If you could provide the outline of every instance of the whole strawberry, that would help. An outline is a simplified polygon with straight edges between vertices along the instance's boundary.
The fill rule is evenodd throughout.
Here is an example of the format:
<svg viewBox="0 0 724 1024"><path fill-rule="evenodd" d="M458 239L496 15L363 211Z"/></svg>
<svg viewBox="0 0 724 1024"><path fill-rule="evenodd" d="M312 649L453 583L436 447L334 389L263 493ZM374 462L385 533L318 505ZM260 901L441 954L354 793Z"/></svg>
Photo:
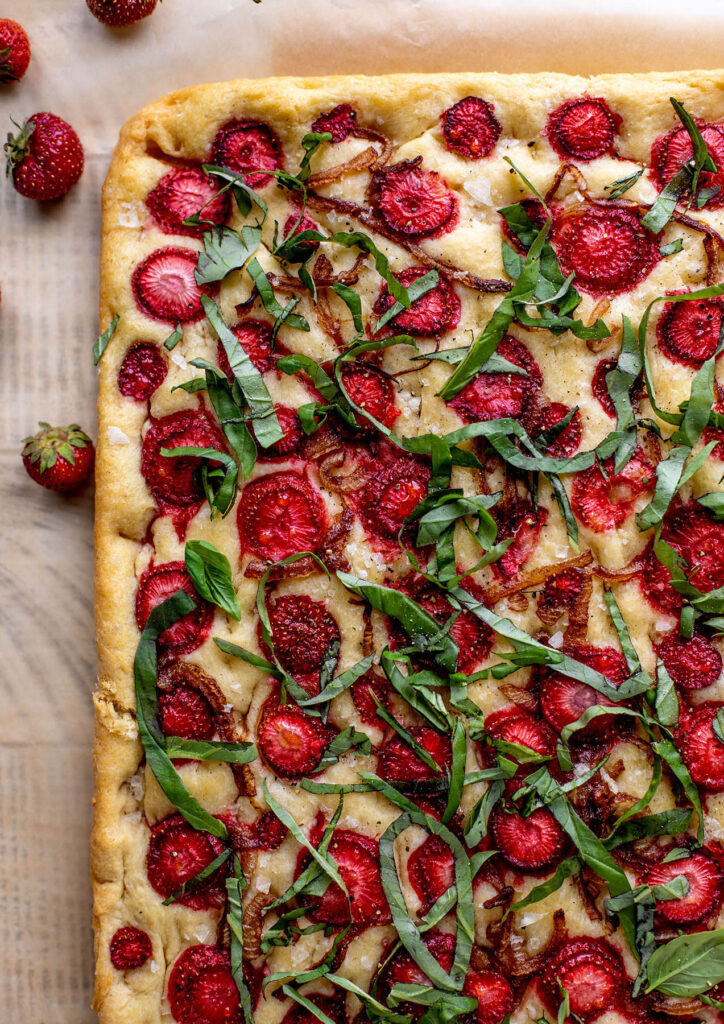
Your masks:
<svg viewBox="0 0 724 1024"><path fill-rule="evenodd" d="M84 164L83 148L75 131L66 121L49 112L38 112L27 119L15 135L9 134L4 149L7 156L7 173L12 179L15 188L23 196L37 200L52 200L62 197L80 178Z"/></svg>
<svg viewBox="0 0 724 1024"><path fill-rule="evenodd" d="M95 457L95 451L91 438L76 424L66 427L53 428L47 423L39 422L41 429L36 435L23 439L22 458L26 471L33 480L48 489L60 492L69 492L75 490L87 479L93 468Z"/></svg>
<svg viewBox="0 0 724 1024"><path fill-rule="evenodd" d="M154 10L157 4L157 0L86 0L87 6L93 15L104 24L113 27L121 27L130 25L150 15Z"/></svg>
<svg viewBox="0 0 724 1024"><path fill-rule="evenodd" d="M0 18L0 83L5 84L19 80L23 77L28 67L30 59L30 46L28 38L22 26L14 20L6 18Z"/></svg>

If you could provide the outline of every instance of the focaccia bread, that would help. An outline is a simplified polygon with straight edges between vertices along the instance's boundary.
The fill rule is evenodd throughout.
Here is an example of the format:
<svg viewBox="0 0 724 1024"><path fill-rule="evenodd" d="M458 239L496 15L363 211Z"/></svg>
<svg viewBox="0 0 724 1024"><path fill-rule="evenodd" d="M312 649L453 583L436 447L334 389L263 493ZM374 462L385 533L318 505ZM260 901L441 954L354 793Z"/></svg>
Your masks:
<svg viewBox="0 0 724 1024"><path fill-rule="evenodd" d="M98 668L94 850L97 1007L102 1024L303 1024L356 1021L502 1024L546 1020L656 1022L721 1019L724 786L722 655L724 408L714 372L722 325L724 197L724 72L583 77L470 74L245 81L191 88L150 105L124 127L104 190L96 536Z"/></svg>

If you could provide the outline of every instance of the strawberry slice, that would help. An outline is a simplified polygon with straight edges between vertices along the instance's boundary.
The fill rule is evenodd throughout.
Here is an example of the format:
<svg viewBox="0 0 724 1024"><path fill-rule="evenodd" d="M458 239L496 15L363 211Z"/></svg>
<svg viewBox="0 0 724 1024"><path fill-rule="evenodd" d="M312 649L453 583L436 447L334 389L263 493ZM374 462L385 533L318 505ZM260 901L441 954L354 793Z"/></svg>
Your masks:
<svg viewBox="0 0 724 1024"><path fill-rule="evenodd" d="M716 298L689 301L664 303L656 328L657 343L659 348L667 358L674 362L692 367L699 368L705 360L714 355L718 344L722 319L722 302Z"/></svg>
<svg viewBox="0 0 724 1024"><path fill-rule="evenodd" d="M354 705L363 722L385 730L387 726L378 714L378 708L375 696L385 709L389 710L391 704L390 699L390 684L376 675L373 670L369 670L353 684L350 691Z"/></svg>
<svg viewBox="0 0 724 1024"><path fill-rule="evenodd" d="M643 227L636 213L631 209L621 207L592 205L560 216L555 223L553 241L563 274L575 273L576 289L592 295L617 294L631 290L645 279L661 257L654 236Z"/></svg>
<svg viewBox="0 0 724 1024"><path fill-rule="evenodd" d="M706 444L711 441L716 441L718 442L711 452L710 458L724 461L724 430L714 427L706 427L703 432L702 437L703 444ZM715 401L712 407L713 411L720 414L724 414L724 387L715 380Z"/></svg>
<svg viewBox="0 0 724 1024"><path fill-rule="evenodd" d="M524 499L518 499L507 504L505 508L494 507L491 512L498 525L497 543L512 537L513 541L498 560L493 564L496 571L509 578L514 577L531 556L537 544L540 533L547 520L548 511L540 505L536 511L530 502Z"/></svg>
<svg viewBox="0 0 724 1024"><path fill-rule="evenodd" d="M430 472L430 466L411 459L400 458L386 466L367 482L366 490L358 497L358 511L374 533L383 538L395 538L402 527L404 520L427 495Z"/></svg>
<svg viewBox="0 0 724 1024"><path fill-rule="evenodd" d="M549 577L546 581L538 602L539 609L549 611L556 609L562 610L571 608L582 593L584 578L580 570L573 568Z"/></svg>
<svg viewBox="0 0 724 1024"><path fill-rule="evenodd" d="M266 321L250 318L237 323L230 329L253 364L260 373L266 373L272 366L272 326ZM220 340L217 346L217 364L230 380L232 373L228 358Z"/></svg>
<svg viewBox="0 0 724 1024"><path fill-rule="evenodd" d="M373 839L350 830L336 830L330 844L329 852L334 859L349 895L349 903L342 890L336 883L332 883L321 897L312 900L310 914L317 920L339 925L346 924L351 920L355 925L374 926L390 923L391 917L381 882L378 843Z"/></svg>
<svg viewBox="0 0 724 1024"><path fill-rule="evenodd" d="M514 1004L514 996L510 985L503 975L496 971L486 970L469 972L466 976L462 992L463 996L469 996L478 999L478 1007L476 1013L477 1024L500 1024L512 1011Z"/></svg>
<svg viewBox="0 0 724 1024"><path fill-rule="evenodd" d="M142 966L153 955L152 943L149 935L144 931L133 926L128 926L118 929L112 937L109 946L109 956L114 969L121 971L136 969Z"/></svg>
<svg viewBox="0 0 724 1024"><path fill-rule="evenodd" d="M262 850L269 851L278 849L288 834L288 829L283 825L272 811L263 812L254 822L241 822L233 815L228 814L221 816L229 831L234 849L242 852L250 850Z"/></svg>
<svg viewBox="0 0 724 1024"><path fill-rule="evenodd" d="M152 252L135 267L132 277L133 292L140 311L156 321L190 323L203 319L204 313L201 303L202 293L213 294L212 286L198 286L195 277L198 255L194 250L177 247L166 247Z"/></svg>
<svg viewBox="0 0 724 1024"><path fill-rule="evenodd" d="M584 96L567 100L550 114L545 132L552 147L561 158L588 161L598 158L612 151L615 137L621 126L621 118L612 112L604 98Z"/></svg>
<svg viewBox="0 0 724 1024"><path fill-rule="evenodd" d="M165 379L168 371L167 363L156 344L151 342L141 342L130 347L125 355L118 373L118 388L122 395L138 401L145 401L155 392Z"/></svg>
<svg viewBox="0 0 724 1024"><path fill-rule="evenodd" d="M529 351L522 343L510 336L505 336L498 345L497 354L525 370L528 375L497 373L480 373L455 396L449 403L465 422L485 421L508 417L518 419L542 384L542 375L537 363Z"/></svg>
<svg viewBox="0 0 724 1024"><path fill-rule="evenodd" d="M635 499L653 488L655 481L655 469L640 448L619 473L614 475L612 458L605 461L606 477L597 464L575 476L572 487L571 504L575 515L581 523L597 533L603 533L618 528L632 513Z"/></svg>
<svg viewBox="0 0 724 1024"><path fill-rule="evenodd" d="M674 682L686 690L696 690L712 685L720 676L722 668L722 659L719 652L708 639L697 633L687 640L682 639L678 631L673 631L665 636L656 648L657 653Z"/></svg>
<svg viewBox="0 0 724 1024"><path fill-rule="evenodd" d="M356 112L350 104L344 103L336 106L329 111L318 116L311 126L311 131L317 133L329 132L332 136L331 144L335 144L346 140L356 128Z"/></svg>
<svg viewBox="0 0 724 1024"><path fill-rule="evenodd" d="M229 192L219 194L219 186L199 168L173 168L163 176L153 190L146 196L146 204L159 228L167 234L184 235L200 238L205 230L209 229L209 223L222 224L227 220L230 210ZM198 226L187 226L182 222L198 212L202 223Z"/></svg>
<svg viewBox="0 0 724 1024"><path fill-rule="evenodd" d="M423 238L447 233L455 227L458 217L458 205L456 197L439 173L422 168L422 156L410 160L405 160L373 173L371 193L376 210L389 227L403 235L412 238Z"/></svg>
<svg viewBox="0 0 724 1024"><path fill-rule="evenodd" d="M183 410L157 420L152 420L143 440L141 456L141 471L151 492L160 503L171 506L200 505L204 499L203 488L196 475L203 461L194 456L167 457L160 453L163 448L172 449L183 447L209 447L221 451L226 451L225 441L216 424L203 412L196 410Z"/></svg>
<svg viewBox="0 0 724 1024"><path fill-rule="evenodd" d="M139 579L135 605L136 619L139 629L143 629L152 610L182 588L196 603L196 607L160 634L159 643L164 649L177 655L190 653L200 647L209 635L214 617L214 606L198 596L183 561L175 561L148 567Z"/></svg>
<svg viewBox="0 0 724 1024"><path fill-rule="evenodd" d="M710 791L718 792L724 789L724 745L713 732L713 723L719 707L724 705L708 703L697 706L687 718L686 724L682 723L677 735L677 745L694 782Z"/></svg>
<svg viewBox="0 0 724 1024"><path fill-rule="evenodd" d="M327 996L316 994L306 996L316 1007L336 1024L347 1024L348 1019L343 1006L339 1001ZM311 1011L299 1004L294 1004L287 1012L283 1018L281 1024L318 1024L320 1018Z"/></svg>
<svg viewBox="0 0 724 1024"><path fill-rule="evenodd" d="M306 231L319 231L319 227L308 215L303 214L300 220L301 208L293 205L291 211L284 224L283 233L284 238L288 237L294 228L294 236ZM308 240L300 243L301 248L308 250L316 250L319 246L319 242L315 240Z"/></svg>
<svg viewBox="0 0 724 1024"><path fill-rule="evenodd" d="M326 652L333 640L340 640L340 632L336 620L327 610L323 602L318 602L305 595L294 594L277 597L268 607L272 637L276 654L283 667L292 674L312 672L319 674ZM268 655L268 649L262 640L260 623L257 628L260 647Z"/></svg>
<svg viewBox="0 0 724 1024"><path fill-rule="evenodd" d="M257 729L257 739L259 750L267 763L277 775L287 778L299 778L313 773L317 767L325 750L333 736L334 730L322 723L320 719L311 717L293 705L278 706L275 698L270 698L269 707L263 709Z"/></svg>
<svg viewBox="0 0 724 1024"><path fill-rule="evenodd" d="M588 708L598 704L605 707L616 706L608 697L583 683L550 670L546 675L540 691L540 700L542 713L553 728L558 732L578 719ZM590 645L577 645L564 652L603 674L617 687L629 676L624 656L612 647L597 648ZM591 738L605 736L615 723L614 716L600 715L574 734L576 738Z"/></svg>
<svg viewBox="0 0 724 1024"><path fill-rule="evenodd" d="M603 409L612 419L616 417L615 407L608 390L606 379L608 373L616 368L617 363L616 359L608 358L610 359L603 359L597 363L592 380L591 388L594 397L599 403Z"/></svg>
<svg viewBox="0 0 724 1024"><path fill-rule="evenodd" d="M669 572L659 561L654 554L652 541L637 561L640 566L637 579L639 585L646 598L655 610L672 615L676 614L682 605L682 597L675 591L671 585Z"/></svg>
<svg viewBox="0 0 724 1024"><path fill-rule="evenodd" d="M685 571L690 583L705 593L724 585L724 523L715 521L705 509L695 501L680 505L666 517L662 533L663 538L680 553L687 567Z"/></svg>
<svg viewBox="0 0 724 1024"><path fill-rule="evenodd" d="M642 881L649 886L664 885L670 883L676 876L683 875L689 883L689 891L684 896L669 900L657 901L657 910L668 920L678 924L690 924L714 914L718 915L722 902L724 877L715 859L702 852L697 852L688 857L665 863L661 862L648 871Z"/></svg>
<svg viewBox="0 0 724 1024"><path fill-rule="evenodd" d="M280 427L283 433L283 438L266 448L258 447L257 462L267 462L275 460L288 459L298 453L305 436L299 417L295 408L275 403L274 407Z"/></svg>
<svg viewBox="0 0 724 1024"><path fill-rule="evenodd" d="M378 769L380 776L387 781L395 783L413 783L442 777L451 764L451 748L449 738L428 727L413 726L408 730L413 737L430 755L439 767L439 771L427 766L401 737L395 737L385 748L379 758Z"/></svg>
<svg viewBox="0 0 724 1024"><path fill-rule="evenodd" d="M687 162L693 158L693 146L689 135L685 128L681 126L657 138L653 144L650 165L650 173L656 187L661 190ZM724 182L724 127L718 124L696 121L717 170L713 172L702 172L699 177L699 189L723 188ZM724 192L720 191L707 199L703 205L709 208L720 207L724 202Z"/></svg>
<svg viewBox="0 0 724 1024"><path fill-rule="evenodd" d="M353 403L367 412L375 419L387 427L392 427L401 410L395 408L395 389L392 379L380 370L369 363L359 362L343 363L341 375L344 390ZM355 418L360 428L372 431L374 427L360 414L355 412Z"/></svg>
<svg viewBox="0 0 724 1024"><path fill-rule="evenodd" d="M315 550L323 540L327 524L327 513L321 494L302 475L289 471L267 474L244 486L238 508L237 521L242 553L248 552L263 560L275 562L295 553Z"/></svg>
<svg viewBox="0 0 724 1024"><path fill-rule="evenodd" d="M180 814L174 814L157 823L151 830L146 865L149 883L155 891L165 898L174 894L187 882L210 864L224 849L223 843L212 834L194 829ZM205 910L223 905L225 900L224 880L227 868L223 864L197 889L179 898L178 902L192 909Z"/></svg>
<svg viewBox="0 0 724 1024"><path fill-rule="evenodd" d="M167 735L193 740L211 740L215 731L213 711L207 699L197 690L183 684L177 686L169 692L160 692L159 697L159 717L162 730Z"/></svg>
<svg viewBox="0 0 724 1024"><path fill-rule="evenodd" d="M613 1007L627 979L620 953L606 940L599 938L572 937L568 939L565 945L549 956L541 978L542 988L551 1008L557 1007L561 1000L560 987L567 991L570 1001L570 1011L584 1020L591 1020Z"/></svg>
<svg viewBox="0 0 724 1024"><path fill-rule="evenodd" d="M267 185L272 179L272 175L252 172L280 170L284 165L284 158L280 139L272 128L264 122L250 119L238 119L229 121L220 128L212 143L210 162L243 174L248 185L254 189L259 189Z"/></svg>
<svg viewBox="0 0 724 1024"><path fill-rule="evenodd" d="M407 863L407 870L409 882L422 905L420 913L425 914L439 897L453 885L455 880L454 859L450 848L437 836L431 835L410 854Z"/></svg>
<svg viewBox="0 0 724 1024"><path fill-rule="evenodd" d="M447 149L469 159L478 160L489 155L494 148L501 134L501 126L494 114L494 106L481 98L473 96L467 96L445 110L441 115L442 131Z"/></svg>
<svg viewBox="0 0 724 1024"><path fill-rule="evenodd" d="M381 987L386 995L395 984L409 984L430 985L430 980L409 954L404 950L397 953L390 962L382 980ZM425 946L444 970L448 972L452 969L455 945L455 938L452 934L435 931L429 931L421 937ZM423 1008L416 1004L405 1004L401 1012L410 1013L417 1018L423 1014Z"/></svg>
<svg viewBox="0 0 724 1024"><path fill-rule="evenodd" d="M510 813L498 806L491 816L489 828L495 845L500 851L505 860L514 867L530 873L544 872L553 868L562 858L567 846L566 835L551 813L545 808L536 809L528 818L515 813Z"/></svg>
<svg viewBox="0 0 724 1024"><path fill-rule="evenodd" d="M556 739L548 725L523 708L513 705L499 709L485 717L485 730L493 737L523 746L545 756L551 756L555 753Z"/></svg>
<svg viewBox="0 0 724 1024"><path fill-rule="evenodd" d="M241 1024L243 1018L238 990L231 971L229 951L219 946L201 944L186 948L177 959L169 976L167 997L173 1019L179 1024Z"/></svg>
<svg viewBox="0 0 724 1024"><path fill-rule="evenodd" d="M580 448L582 429L580 411L576 411L569 423L553 440L545 449L545 455L557 458L564 458L572 456ZM541 412L536 426L536 436L551 428L561 421L570 411L570 407L562 403L555 402L545 406Z"/></svg>
<svg viewBox="0 0 724 1024"><path fill-rule="evenodd" d="M456 328L460 322L461 305L459 297L448 280L440 275L438 284L413 302L408 310L401 310L386 327L388 331L394 330L416 336L438 336ZM408 267L395 277L406 288L429 271L427 267ZM385 284L381 290L372 311L380 318L395 302Z"/></svg>

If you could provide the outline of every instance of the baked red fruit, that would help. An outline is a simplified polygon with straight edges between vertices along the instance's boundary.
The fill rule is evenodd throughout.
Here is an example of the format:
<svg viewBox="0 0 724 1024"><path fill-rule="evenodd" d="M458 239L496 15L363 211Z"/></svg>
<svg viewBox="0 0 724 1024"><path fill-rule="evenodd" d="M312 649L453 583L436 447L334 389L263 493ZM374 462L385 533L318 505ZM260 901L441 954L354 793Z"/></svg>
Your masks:
<svg viewBox="0 0 724 1024"><path fill-rule="evenodd" d="M202 944L187 948L177 959L170 973L168 985L168 999L171 1013L177 1024L241 1024L243 1019L238 990L231 971L229 951L221 947Z"/></svg>
<svg viewBox="0 0 724 1024"><path fill-rule="evenodd" d="M0 18L0 84L8 84L21 79L27 71L31 54L29 40L22 26L17 22L8 18Z"/></svg>
<svg viewBox="0 0 724 1024"><path fill-rule="evenodd" d="M611 111L606 100L600 97L584 96L567 100L553 111L549 116L545 132L551 145L558 155L565 160L571 159L583 161L589 161L612 152L615 136L620 127L621 119Z"/></svg>
<svg viewBox="0 0 724 1024"><path fill-rule="evenodd" d="M724 585L724 523L718 522L698 502L692 501L680 505L666 517L662 533L663 538L680 553L685 563L685 573L690 583L703 592L708 592Z"/></svg>
<svg viewBox="0 0 724 1024"><path fill-rule="evenodd" d="M381 729L386 729L387 725L378 715L378 701L388 711L390 707L390 684L375 675L372 671L368 671L353 684L350 691L354 705L363 722L367 724L374 725Z"/></svg>
<svg viewBox="0 0 724 1024"><path fill-rule="evenodd" d="M555 736L548 725L523 708L513 705L499 709L485 717L485 730L493 737L526 747L544 756L554 756L556 745Z"/></svg>
<svg viewBox="0 0 724 1024"><path fill-rule="evenodd" d="M214 712L206 698L198 689L182 684L167 692L160 692L158 700L160 725L164 734L191 740L211 740L215 734Z"/></svg>
<svg viewBox="0 0 724 1024"><path fill-rule="evenodd" d="M653 608L663 613L672 615L676 614L682 605L682 597L672 588L670 575L668 571L655 556L652 541L642 555L636 560L638 569L637 578L640 588Z"/></svg>
<svg viewBox="0 0 724 1024"><path fill-rule="evenodd" d="M299 417L295 408L283 405L275 404L274 408L280 428L284 437L265 448L258 446L257 460L261 462L280 459L287 459L297 454L305 436Z"/></svg>
<svg viewBox="0 0 724 1024"><path fill-rule="evenodd" d="M152 421L143 439L141 457L141 471L151 492L161 505L175 507L200 505L204 499L203 487L197 477L202 461L199 456L163 456L161 450L185 447L212 448L219 451L227 451L224 439L217 427L204 412L197 410L183 410Z"/></svg>
<svg viewBox="0 0 724 1024"><path fill-rule="evenodd" d="M610 396L606 379L608 373L615 369L617 365L617 360L610 358L599 361L594 372L591 386L593 395L599 403L603 409L610 417L614 418L616 414L614 404Z"/></svg>
<svg viewBox="0 0 724 1024"><path fill-rule="evenodd" d="M390 429L401 412L395 405L395 387L392 379L374 365L360 361L343 363L341 373L343 388L352 403L363 409L379 422ZM359 413L355 413L357 424L364 429L373 429L368 420Z"/></svg>
<svg viewBox="0 0 724 1024"><path fill-rule="evenodd" d="M294 237L306 231L319 231L319 227L308 215L303 214L299 207L293 206L290 214L287 218L284 224L283 233L283 238ZM317 240L306 240L299 243L301 248L307 250L316 250L320 244Z"/></svg>
<svg viewBox="0 0 724 1024"><path fill-rule="evenodd" d="M512 537L512 542L498 560L493 564L496 571L509 578L516 575L534 551L541 531L547 519L548 513L546 509L540 506L535 510L530 502L524 499L519 499L498 510L493 509L492 513L498 525L497 543Z"/></svg>
<svg viewBox="0 0 724 1024"><path fill-rule="evenodd" d="M619 473L614 475L613 459L607 459L604 465L607 476L603 474L597 464L574 477L571 494L571 505L574 513L580 522L597 533L604 533L617 528L631 515L636 498L653 489L655 481L655 470L644 453L639 449Z"/></svg>
<svg viewBox="0 0 724 1024"><path fill-rule="evenodd" d="M257 739L259 750L268 764L277 775L287 778L299 778L313 773L317 768L334 732L318 718L313 718L294 705L279 705L275 703L262 711L257 731Z"/></svg>
<svg viewBox="0 0 724 1024"><path fill-rule="evenodd" d="M722 305L719 299L703 299L664 303L656 328L658 346L665 356L676 363L698 368L707 359L714 355L718 345L722 321Z"/></svg>
<svg viewBox="0 0 724 1024"><path fill-rule="evenodd" d="M234 325L231 329L249 359L260 373L265 373L272 367L272 326L266 321L254 319L246 319ZM220 368L230 379L232 375L228 358L220 340L217 349L217 361Z"/></svg>
<svg viewBox="0 0 724 1024"><path fill-rule="evenodd" d="M383 469L368 481L367 485L359 500L359 511L375 533L382 538L395 538L403 525L404 521L427 495L430 473L430 466L411 460L399 459Z"/></svg>
<svg viewBox="0 0 724 1024"><path fill-rule="evenodd" d="M337 143L346 140L356 127L356 113L350 104L344 103L336 106L328 112L320 114L311 126L311 131L317 133L330 133L332 137L331 143Z"/></svg>
<svg viewBox="0 0 724 1024"><path fill-rule="evenodd" d="M309 1001L336 1024L347 1024L347 1018L343 1004L331 997L317 994L306 995ZM318 1024L319 1018L316 1014L296 1002L287 1012L282 1020L281 1024Z"/></svg>
<svg viewBox="0 0 724 1024"><path fill-rule="evenodd" d="M280 596L268 604L268 610L275 653L282 666L293 675L300 673L319 672L330 644L340 640L340 632L336 620L327 610L323 602L315 601L306 595L291 594ZM261 625L258 629L258 639L262 649L267 648L261 637Z"/></svg>
<svg viewBox="0 0 724 1024"><path fill-rule="evenodd" d="M461 994L478 999L478 1007L476 1013L477 1024L500 1024L512 1012L514 1005L514 996L510 985L504 976L497 971L489 970L468 972Z"/></svg>
<svg viewBox="0 0 724 1024"><path fill-rule="evenodd" d="M264 172L282 169L284 164L283 151L279 137L269 125L261 121L246 119L231 120L221 127L214 138L211 153L211 163L215 164L243 174L246 181L251 188L258 189L267 185L272 179L272 175Z"/></svg>
<svg viewBox="0 0 724 1024"><path fill-rule="evenodd" d="M716 441L717 443L710 454L710 458L724 461L724 429L713 427L706 427L702 434L702 440L705 445L711 441ZM715 380L715 391L714 389L715 400L712 407L712 411L721 415L724 414L724 387Z"/></svg>
<svg viewBox="0 0 724 1024"><path fill-rule="evenodd" d="M442 128L446 149L468 158L477 160L487 156L492 152L501 134L501 126L494 114L494 108L492 104L478 97L469 96L462 99L446 110L441 115Z"/></svg>
<svg viewBox="0 0 724 1024"><path fill-rule="evenodd" d="M542 374L536 361L524 344L507 334L497 346L497 353L510 362L524 369L527 375L511 373L480 373L457 394L449 403L465 422L487 421L508 417L518 419L535 393L542 385Z"/></svg>
<svg viewBox="0 0 724 1024"><path fill-rule="evenodd" d="M222 225L229 216L230 207L229 192L219 193L219 188L213 179L198 168L179 168L169 170L146 197L146 204L159 228L166 233L199 237L210 227L209 222ZM199 215L201 222L197 227L183 224L185 220L195 214Z"/></svg>
<svg viewBox="0 0 724 1024"><path fill-rule="evenodd" d="M566 458L572 456L580 447L582 432L580 413L577 409L571 420L563 430L545 447L545 455L556 458ZM545 406L539 416L536 429L538 434L550 429L561 421L570 412L570 408L562 403L554 402Z"/></svg>
<svg viewBox="0 0 724 1024"><path fill-rule="evenodd" d="M209 833L195 829L179 814L173 814L152 827L146 861L148 880L153 889L164 898L174 895L187 883L210 864L224 849L224 843ZM177 902L192 909L205 910L223 905L225 898L224 880L226 869L223 863L212 875L193 891L179 897Z"/></svg>
<svg viewBox="0 0 724 1024"><path fill-rule="evenodd" d="M196 603L196 608L183 616L159 636L159 644L166 650L176 655L192 653L205 641L211 629L214 616L214 607L198 596L183 561L174 561L150 567L140 576L135 605L136 618L139 629L143 629L152 610L182 588Z"/></svg>
<svg viewBox="0 0 724 1024"><path fill-rule="evenodd" d="M714 720L721 705L708 703L696 707L681 724L677 736L677 745L684 761L694 782L707 790L718 792L724 789L724 745L713 731Z"/></svg>
<svg viewBox="0 0 724 1024"><path fill-rule="evenodd" d="M538 872L550 870L561 860L567 845L565 833L551 813L545 808L540 808L527 817L508 812L501 807L497 807L491 816L489 827L493 842L507 862L517 869L528 872Z"/></svg>
<svg viewBox="0 0 724 1024"><path fill-rule="evenodd" d="M337 883L332 883L321 897L311 899L310 904L310 914L317 920L337 925L346 924L351 920L354 925L374 926L388 923L391 919L380 876L378 841L350 830L336 830L330 843L329 852L334 859L349 896L349 901Z"/></svg>
<svg viewBox="0 0 724 1024"><path fill-rule="evenodd" d="M149 16L156 8L157 0L86 0L87 7L97 20L110 27L125 27L135 23Z"/></svg>
<svg viewBox="0 0 724 1024"><path fill-rule="evenodd" d="M653 145L650 164L650 173L656 187L661 190L693 156L693 146L689 135L685 128L681 126L656 139ZM724 184L724 173L722 169L724 158L724 127L719 124L696 121L706 144L708 152L717 168L716 172L705 171L699 175L698 189L720 189L717 193L709 197L703 205L712 208L721 206L724 202L724 193L720 190Z"/></svg>
<svg viewBox="0 0 724 1024"><path fill-rule="evenodd" d="M152 319L167 322L193 323L203 318L204 314L201 299L203 293L210 294L210 286L198 286L195 277L198 255L195 250L176 247L167 247L153 251L135 267L132 277L133 292L139 309Z"/></svg>
<svg viewBox="0 0 724 1024"><path fill-rule="evenodd" d="M642 881L649 886L666 885L679 875L683 875L689 883L689 891L684 895L674 899L657 901L656 910L668 920L676 924L692 924L720 910L723 895L722 888L724 877L716 861L705 853L697 852L690 856L665 863L661 862L648 871Z"/></svg>
<svg viewBox="0 0 724 1024"><path fill-rule="evenodd" d="M543 990L551 1006L557 1007L561 1000L560 988L569 994L570 1012L585 1020L592 1020L613 1007L626 981L625 969L619 952L605 939L595 938L573 937L548 958L542 977Z"/></svg>
<svg viewBox="0 0 724 1024"><path fill-rule="evenodd" d="M95 459L95 450L91 439L76 423L66 427L53 428L48 423L40 422L41 431L23 439L22 460L27 473L35 482L48 489L62 493L69 493L79 488L91 474Z"/></svg>
<svg viewBox="0 0 724 1024"><path fill-rule="evenodd" d="M237 523L242 550L264 560L276 562L294 553L317 550L326 532L327 514L321 494L302 475L289 471L281 471L258 478L245 486L242 492L237 514Z"/></svg>
<svg viewBox="0 0 724 1024"><path fill-rule="evenodd" d="M588 708L597 705L612 707L616 705L604 694L581 682L562 675L554 671L548 671L540 689L540 701L542 713L551 726L558 732L579 719ZM596 647L586 643L566 649L565 653L605 675L611 684L617 687L630 675L622 653L611 647ZM582 729L573 734L577 738L596 738L606 735L615 722L614 716L602 715L593 719Z"/></svg>
<svg viewBox="0 0 724 1024"><path fill-rule="evenodd" d="M409 882L422 905L421 913L425 913L455 882L454 860L450 847L437 836L431 835L410 854L407 863L407 870Z"/></svg>
<svg viewBox="0 0 724 1024"><path fill-rule="evenodd" d="M674 682L686 690L696 690L712 685L720 676L722 668L722 659L720 653L708 639L700 634L695 634L688 640L683 639L677 630L666 635L656 647L657 653Z"/></svg>
<svg viewBox="0 0 724 1024"><path fill-rule="evenodd" d="M402 950L393 957L382 979L382 987L385 993L389 992L395 984L407 984L430 985L430 980L406 950ZM430 931L422 935L422 941L427 949L444 970L449 973L452 967L455 947L455 938L453 934L436 931ZM417 1017L423 1013L422 1007L414 1004L405 1005L400 1012L411 1012Z"/></svg>
<svg viewBox="0 0 724 1024"><path fill-rule="evenodd" d="M439 174L423 167L421 156L411 160L406 160L374 172L372 180L372 194L375 207L379 215L392 230L411 238L420 238L440 235L453 229L457 221L458 202L456 197Z"/></svg>
<svg viewBox="0 0 724 1024"><path fill-rule="evenodd" d="M112 965L115 969L120 971L140 968L152 955L153 950L150 937L145 931L133 926L126 926L117 930L112 937L109 946L109 954Z"/></svg>
<svg viewBox="0 0 724 1024"><path fill-rule="evenodd" d="M592 205L561 215L556 219L552 240L564 275L575 274L574 284L578 290L592 295L615 294L629 291L645 279L661 257L655 238L641 223L634 210L625 207Z"/></svg>
<svg viewBox="0 0 724 1024"><path fill-rule="evenodd" d="M118 375L118 388L124 396L139 401L145 401L155 392L165 379L168 371L167 363L157 344L150 342L140 342L130 347L124 357Z"/></svg>
<svg viewBox="0 0 724 1024"><path fill-rule="evenodd" d="M19 129L16 135L9 135L4 148L7 158L7 171L16 190L25 197L39 201L53 200L62 197L80 178L84 165L84 155L82 145L74 129L64 120L51 112L37 112L27 119Z"/></svg>
<svg viewBox="0 0 724 1024"><path fill-rule="evenodd" d="M549 610L558 609L562 611L571 608L583 591L584 576L579 570L573 568L549 577L546 581L539 599L539 608Z"/></svg>
<svg viewBox="0 0 724 1024"><path fill-rule="evenodd" d="M428 727L413 726L408 730L413 737L428 753L439 767L438 771L424 763L406 742L400 737L393 738L380 755L378 766L379 775L387 781L395 783L413 783L441 777L450 766L451 760L450 738Z"/></svg>
<svg viewBox="0 0 724 1024"><path fill-rule="evenodd" d="M438 284L412 303L408 310L402 310L387 324L387 329L416 336L437 336L455 329L460 322L461 302L450 283L444 276L439 276ZM372 310L379 318L393 305L395 300L389 293L387 286L383 286ZM422 267L408 267L395 277L406 288L429 271Z"/></svg>

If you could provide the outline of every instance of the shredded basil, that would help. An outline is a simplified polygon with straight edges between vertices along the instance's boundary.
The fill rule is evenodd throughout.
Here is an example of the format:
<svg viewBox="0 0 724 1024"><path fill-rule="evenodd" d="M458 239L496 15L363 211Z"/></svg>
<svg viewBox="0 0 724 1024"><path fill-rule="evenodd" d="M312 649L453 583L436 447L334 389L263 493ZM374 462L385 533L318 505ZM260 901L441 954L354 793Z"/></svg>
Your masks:
<svg viewBox="0 0 724 1024"><path fill-rule="evenodd" d="M108 345L120 320L120 315L116 314L105 331L100 334L93 346L93 355L94 365L98 365L100 359Z"/></svg>

